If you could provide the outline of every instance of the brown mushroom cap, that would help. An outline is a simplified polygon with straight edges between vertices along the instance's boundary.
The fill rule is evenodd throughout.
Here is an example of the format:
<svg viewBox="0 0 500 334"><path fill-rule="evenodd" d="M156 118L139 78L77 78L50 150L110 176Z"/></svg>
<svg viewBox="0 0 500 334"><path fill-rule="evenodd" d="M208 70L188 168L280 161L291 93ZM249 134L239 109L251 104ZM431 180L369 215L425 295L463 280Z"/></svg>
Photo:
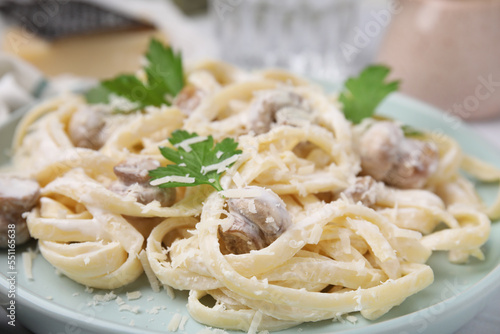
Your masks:
<svg viewBox="0 0 500 334"><path fill-rule="evenodd" d="M159 162L153 159L148 158L132 157L118 164L114 168L114 172L117 177L125 184L131 184L135 183L146 184L150 181L149 171L157 168L161 165Z"/></svg>
<svg viewBox="0 0 500 334"><path fill-rule="evenodd" d="M114 174L118 177L118 181L111 183L110 190L123 196L130 194L134 196L139 203L146 204L150 203L156 199L162 207L168 207L174 204L176 199L176 188L161 188L149 185L150 178L149 175L149 171L160 166L159 162L153 159L137 157L132 157L120 163L114 167Z"/></svg>
<svg viewBox="0 0 500 334"><path fill-rule="evenodd" d="M106 124L102 112L90 106L82 106L73 114L68 125L68 134L73 144L77 147L87 148L97 150L101 148L104 143L102 132Z"/></svg>
<svg viewBox="0 0 500 334"><path fill-rule="evenodd" d="M0 176L0 214L7 213L22 213L26 211L31 210L38 200L40 193L40 188L38 183L34 180L8 176Z"/></svg>
<svg viewBox="0 0 500 334"><path fill-rule="evenodd" d="M400 143L405 139L403 132L399 126L391 122L379 122L372 125L363 135L360 142L361 158L361 166L364 173L372 176L375 180L380 181L386 176L398 159L398 152Z"/></svg>
<svg viewBox="0 0 500 334"><path fill-rule="evenodd" d="M242 254L247 253L251 250L257 250L268 246L278 238L287 228L291 223L291 218L281 198L273 192L262 189L261 195L257 197L247 198L232 198L228 200L228 205L230 214L233 220L233 224L224 232L221 228L219 231L220 238L228 251L234 254Z"/></svg>
<svg viewBox="0 0 500 334"><path fill-rule="evenodd" d="M363 135L360 141L361 165L363 174L371 176L378 181L382 181L386 184L395 187L403 189L420 188L424 187L432 173L437 169L439 158L439 153L435 144L411 138L406 138L398 125L392 122L385 121L373 124Z"/></svg>
<svg viewBox="0 0 500 334"><path fill-rule="evenodd" d="M7 247L9 238L9 225L14 225L16 245L26 242L30 237L25 218L22 217L23 213L31 210L36 204L40 195L40 188L38 183L33 180L10 176L0 176L0 247Z"/></svg>
<svg viewBox="0 0 500 334"><path fill-rule="evenodd" d="M293 123L293 120L290 120L290 114L299 115L302 119L304 116L297 111L302 109L306 114L310 112L306 102L301 96L293 92L285 90L274 90L261 93L252 103L249 110L250 114L250 129L256 134L260 134L268 132L271 128L271 125L277 121L277 114L281 109L290 108L288 112L284 112L280 117L280 121L283 122Z"/></svg>
<svg viewBox="0 0 500 334"><path fill-rule="evenodd" d="M355 203L361 202L364 205L369 207L375 204L377 195L376 188L377 183L372 177L368 176L364 176L362 177L357 177L355 183L351 185L342 192L346 197L350 199Z"/></svg>

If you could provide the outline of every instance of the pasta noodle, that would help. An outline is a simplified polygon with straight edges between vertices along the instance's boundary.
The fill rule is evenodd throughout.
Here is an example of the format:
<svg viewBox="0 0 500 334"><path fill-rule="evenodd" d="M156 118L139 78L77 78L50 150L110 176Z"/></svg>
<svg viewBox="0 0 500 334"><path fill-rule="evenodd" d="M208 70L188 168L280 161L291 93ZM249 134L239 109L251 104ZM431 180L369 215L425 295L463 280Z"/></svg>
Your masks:
<svg viewBox="0 0 500 334"><path fill-rule="evenodd" d="M362 191L359 199L347 190L355 189L363 172L360 138L379 121L371 119L355 126L345 119L336 102L319 87L284 71L272 70L249 73L220 62L205 62L188 69L186 81L201 98L191 111L176 106L147 107L142 112L124 115L110 112L109 106L93 106L101 111L105 125L101 132L105 139L98 148L76 147L70 132L72 118L81 109L89 108L80 95L68 95L45 102L29 112L19 125L14 141L13 166L24 175L36 179L42 187L39 203L27 216L29 231L39 242L40 250L46 260L68 277L90 287L113 289L133 282L143 271L139 253L144 264L148 262L148 277L154 274L162 284L181 290L190 290L187 307L193 318L206 325L246 331L284 329L304 322L335 318L342 314L359 311L366 319L376 319L432 283L433 271L426 263L433 251L448 251L450 262L465 263L470 256L484 259L481 247L488 239L491 219L500 217L500 199L492 208L486 208L475 192L471 183L459 173L461 168L481 180L495 181L500 178L499 169L464 154L452 138L426 133L416 139L436 146L439 157L437 165L421 189L402 189L377 181ZM223 175L221 181L224 191L219 194L208 185L175 189L175 203L166 207L157 200L141 203L139 184L132 185L124 192L117 191L117 165L128 159L151 159L163 165L170 164L160 153L157 147L170 145L168 138L175 129L183 129L204 136L212 135L217 142L227 137L235 138L243 154ZM242 209L258 215L256 198L274 198L277 207L287 212L290 220L268 245L240 253L231 252L223 237L236 221L228 202L247 205ZM273 109L274 115L267 124L262 108ZM215 300L215 307L206 306L202 301L208 295ZM264 216L267 226L273 227L277 216Z"/></svg>

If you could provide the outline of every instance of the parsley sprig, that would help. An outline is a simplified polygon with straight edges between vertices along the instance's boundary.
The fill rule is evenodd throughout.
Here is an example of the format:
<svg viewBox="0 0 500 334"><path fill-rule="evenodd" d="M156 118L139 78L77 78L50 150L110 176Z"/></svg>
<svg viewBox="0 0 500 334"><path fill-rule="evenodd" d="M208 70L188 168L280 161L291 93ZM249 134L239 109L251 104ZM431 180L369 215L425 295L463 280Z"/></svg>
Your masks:
<svg viewBox="0 0 500 334"><path fill-rule="evenodd" d="M99 86L89 90L86 94L87 102L92 104L101 103L109 103L111 94L126 98L128 100L135 103L138 109L142 109L147 106L159 106L163 104L170 105L172 100L180 91L184 85L184 77L182 61L180 53L174 53L171 47L167 47L157 40L152 38L145 56L149 63L144 68L148 82L143 82L134 75L124 74L112 79L102 81Z"/></svg>
<svg viewBox="0 0 500 334"><path fill-rule="evenodd" d="M222 191L223 189L220 183L220 178L223 172L228 168L233 165L242 151L237 149L238 143L229 137L214 145L214 141L212 136L202 137L195 133L190 133L183 130L176 130L168 140L176 149L165 147L160 147L161 153L165 158L174 163L165 167L160 167L148 173L153 181L158 179L165 178L166 182L159 185L160 188L185 187L207 184L211 185L218 191ZM194 182L178 182L173 179L168 179L173 176L194 178Z"/></svg>
<svg viewBox="0 0 500 334"><path fill-rule="evenodd" d="M386 78L391 70L387 67L382 65L371 65L364 69L358 77L350 78L345 82L345 88L340 95L339 100L343 105L343 111L346 118L356 124L360 122L365 118L371 117L375 112L376 107L388 95L393 92L398 90L400 81L394 81L386 83Z"/></svg>

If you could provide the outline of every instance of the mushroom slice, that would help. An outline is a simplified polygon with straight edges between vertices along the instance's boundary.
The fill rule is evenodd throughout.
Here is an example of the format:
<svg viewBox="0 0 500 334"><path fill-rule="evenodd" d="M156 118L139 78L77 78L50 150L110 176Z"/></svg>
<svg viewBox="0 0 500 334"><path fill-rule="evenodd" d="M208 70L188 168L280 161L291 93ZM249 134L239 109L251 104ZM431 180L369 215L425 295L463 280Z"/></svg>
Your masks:
<svg viewBox="0 0 500 334"><path fill-rule="evenodd" d="M26 221L23 217L23 213L31 210L36 204L40 195L40 188L38 183L33 180L10 176L0 176L0 247L7 247L8 243L8 237L9 225L14 224L16 233L15 234L16 243L21 244L29 239L29 233L26 225Z"/></svg>
<svg viewBox="0 0 500 334"><path fill-rule="evenodd" d="M280 124L287 124L297 126L310 118L311 111L306 101L299 95L293 92L286 90L271 90L260 93L250 106L249 111L249 118L250 128L256 135L268 132L271 128L271 125L279 120ZM288 109L285 111L281 110Z"/></svg>
<svg viewBox="0 0 500 334"><path fill-rule="evenodd" d="M437 147L434 143L425 142L413 139L407 139L401 144L398 156L398 161L387 174L384 179L386 183L401 189L407 189L420 188L424 187L428 179L436 170L438 166L439 154Z"/></svg>
<svg viewBox="0 0 500 334"><path fill-rule="evenodd" d="M371 176L376 180L380 181L384 179L384 178L398 160L399 146L404 139L404 134L400 127L391 122L378 122L371 126L362 136L360 144L361 166L364 173Z"/></svg>
<svg viewBox="0 0 500 334"><path fill-rule="evenodd" d="M201 102L203 93L193 85L186 85L179 93L173 101L173 105L177 106L182 111L186 114L191 114L198 106Z"/></svg>
<svg viewBox="0 0 500 334"><path fill-rule="evenodd" d="M262 189L261 193L258 197L244 198L232 198L228 200L229 213L233 220L232 225L226 230L219 229L219 234L227 250L234 254L242 254L247 253L251 250L257 250L268 246L278 238L291 224L291 218L282 199L272 191Z"/></svg>
<svg viewBox="0 0 500 334"><path fill-rule="evenodd" d="M160 167L160 163L154 159L148 158L136 157L132 157L116 165L113 170L115 174L119 179L119 180L125 184L131 184L135 183L146 184L150 181L149 171Z"/></svg>
<svg viewBox="0 0 500 334"><path fill-rule="evenodd" d="M376 203L378 190L377 183L372 177L368 176L364 176L362 177L357 177L355 183L347 188L342 192L347 198L352 200L354 204L360 202L364 205L370 207Z"/></svg>
<svg viewBox="0 0 500 334"><path fill-rule="evenodd" d="M89 149L98 150L104 145L104 139L103 130L106 124L104 117L103 112L94 107L88 106L87 105L79 108L72 116L68 126L68 133L71 140L76 147L89 148Z"/></svg>
<svg viewBox="0 0 500 334"><path fill-rule="evenodd" d="M149 171L160 166L158 161L148 158L132 157L120 163L114 167L114 174L118 177L118 181L113 182L110 187L110 190L123 196L133 195L139 203L146 204L150 203L156 199L162 207L168 207L174 205L176 198L176 188L161 188L149 185L150 178L149 175Z"/></svg>
<svg viewBox="0 0 500 334"><path fill-rule="evenodd" d="M379 122L371 126L363 135L360 142L361 163L363 174L372 176L376 180L401 189L420 188L424 187L432 173L437 169L439 158L439 153L436 145L432 143L410 138L405 138L403 132L399 126L391 122Z"/></svg>

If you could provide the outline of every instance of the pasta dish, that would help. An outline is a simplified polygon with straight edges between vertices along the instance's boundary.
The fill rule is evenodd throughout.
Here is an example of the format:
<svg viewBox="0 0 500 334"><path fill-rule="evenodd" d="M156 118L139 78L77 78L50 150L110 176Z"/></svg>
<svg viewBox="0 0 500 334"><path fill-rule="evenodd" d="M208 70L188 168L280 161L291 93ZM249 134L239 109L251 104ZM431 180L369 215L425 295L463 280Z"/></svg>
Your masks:
<svg viewBox="0 0 500 334"><path fill-rule="evenodd" d="M208 326L252 332L263 330L274 331L355 312L374 320L433 283L433 270L426 262L434 251L445 251L453 263L466 263L470 257L483 259L482 245L488 240L491 221L500 215L500 203L487 209L462 171L479 180L491 181L499 179L499 170L465 154L451 137L429 132L406 133L398 121L374 116L355 124L345 118L337 96L327 94L317 85L281 70L245 71L221 62L206 61L185 69L186 84L170 105L146 106L136 113L115 113L116 105L130 103L115 96L109 103L88 104L80 94L70 94L45 101L31 110L20 123L15 134L11 172L0 175L3 184L16 184L19 193L8 196L19 212L16 219L26 219L28 233L37 240L43 257L67 277L84 285L107 290L127 285L145 272L155 291L162 286L189 291L187 309L195 320ZM204 145L213 151L214 162L184 175L152 177L163 168L190 168L188 156ZM197 175L221 175L196 186L168 186L169 182L187 185L201 181ZM228 156L222 147L233 143L235 155ZM166 153L178 152L178 162L166 158ZM176 142L171 139L183 133L191 137ZM212 297L213 306L201 301Z"/></svg>

